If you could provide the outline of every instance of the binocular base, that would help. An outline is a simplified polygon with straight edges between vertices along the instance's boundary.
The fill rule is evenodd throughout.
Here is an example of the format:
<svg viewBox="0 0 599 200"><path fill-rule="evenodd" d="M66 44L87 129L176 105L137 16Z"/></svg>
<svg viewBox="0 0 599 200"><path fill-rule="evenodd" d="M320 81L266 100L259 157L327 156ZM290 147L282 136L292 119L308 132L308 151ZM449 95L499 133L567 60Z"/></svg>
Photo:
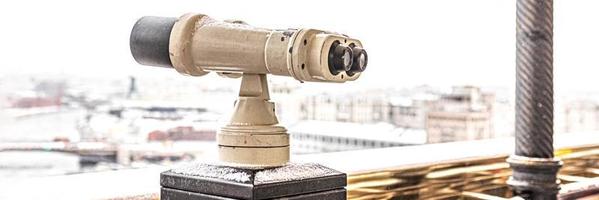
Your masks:
<svg viewBox="0 0 599 200"><path fill-rule="evenodd" d="M215 200L246 199L250 200L269 199L314 200L319 199L346 200L346 174L317 164L309 163L298 164L292 163L281 167L267 168L241 168L216 164L196 163L161 173L160 181L161 189L161 199L176 200L182 199Z"/></svg>

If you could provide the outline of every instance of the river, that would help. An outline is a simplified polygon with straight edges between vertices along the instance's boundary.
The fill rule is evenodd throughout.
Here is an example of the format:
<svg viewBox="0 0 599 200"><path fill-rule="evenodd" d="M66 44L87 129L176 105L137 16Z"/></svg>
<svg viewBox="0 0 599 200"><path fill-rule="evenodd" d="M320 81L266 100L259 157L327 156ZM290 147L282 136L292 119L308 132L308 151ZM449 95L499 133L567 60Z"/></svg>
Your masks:
<svg viewBox="0 0 599 200"><path fill-rule="evenodd" d="M77 120L82 119L85 114L85 110L80 109L60 110L47 110L31 110L19 113L32 113L14 115L15 112L9 113L0 111L0 142L21 142L44 141L51 141L55 138L59 137L66 138L79 138L76 128L76 124ZM36 177L40 176L59 175L71 173L76 173L82 170L79 164L79 158L75 155L57 152L33 152L0 152L0 177L7 178Z"/></svg>

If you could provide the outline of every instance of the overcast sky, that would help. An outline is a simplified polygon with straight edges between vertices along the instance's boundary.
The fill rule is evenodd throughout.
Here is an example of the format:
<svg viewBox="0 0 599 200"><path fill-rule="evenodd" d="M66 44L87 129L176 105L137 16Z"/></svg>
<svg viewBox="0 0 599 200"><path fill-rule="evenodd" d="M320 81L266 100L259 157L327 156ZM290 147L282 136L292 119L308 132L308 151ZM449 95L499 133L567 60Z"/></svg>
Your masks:
<svg viewBox="0 0 599 200"><path fill-rule="evenodd" d="M390 85L405 86L421 84L444 85L467 84L513 87L515 68L515 0L439 0L339 1L324 0L316 1L229 1L225 0L167 1L138 0L134 1L51 1L15 0L0 2L0 73L5 74L44 72L60 72L74 75L115 76L174 73L174 71L144 67L135 63L129 52L129 33L135 21L144 15L177 16L189 12L205 13L217 19L241 19L253 25L268 28L286 28L303 27L324 29L344 33L361 40L369 52L369 68L358 83L362 85ZM556 85L561 88L573 88L594 89L599 82L596 78L599 66L599 0L555 0L555 70Z"/></svg>

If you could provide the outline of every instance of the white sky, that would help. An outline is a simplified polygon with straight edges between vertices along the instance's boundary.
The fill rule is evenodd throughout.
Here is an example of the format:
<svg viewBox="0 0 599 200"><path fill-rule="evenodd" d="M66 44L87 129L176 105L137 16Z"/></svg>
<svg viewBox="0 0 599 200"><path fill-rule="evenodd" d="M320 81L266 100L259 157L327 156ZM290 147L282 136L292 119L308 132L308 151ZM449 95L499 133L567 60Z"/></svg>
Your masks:
<svg viewBox="0 0 599 200"><path fill-rule="evenodd" d="M370 56L369 69L357 83L370 86L383 85L408 86L419 84L446 85L465 84L513 87L515 72L515 0L436 0L338 1L325 0L315 1L228 1L224 0L168 1L137 0L133 1L80 1L15 0L0 2L0 74L57 72L77 75L118 76L132 74L159 74L176 72L136 65L129 52L129 34L133 24L141 15L178 16L187 12L196 12L208 14L217 19L240 19L256 26L271 28L309 27L341 32L362 40ZM555 70L556 86L564 90L573 88L596 89L599 63L599 0L555 0Z"/></svg>

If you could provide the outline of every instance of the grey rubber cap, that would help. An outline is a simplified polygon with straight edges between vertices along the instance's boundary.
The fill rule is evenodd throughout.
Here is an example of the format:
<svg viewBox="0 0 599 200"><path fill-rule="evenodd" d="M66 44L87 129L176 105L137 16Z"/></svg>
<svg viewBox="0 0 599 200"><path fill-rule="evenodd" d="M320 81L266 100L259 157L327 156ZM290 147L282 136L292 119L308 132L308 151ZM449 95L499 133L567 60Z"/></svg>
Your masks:
<svg viewBox="0 0 599 200"><path fill-rule="evenodd" d="M131 32L130 39L130 50L135 60L142 65L165 67L172 67L169 55L169 40L171 31L178 18L165 17L145 16L138 20L135 24Z"/></svg>

